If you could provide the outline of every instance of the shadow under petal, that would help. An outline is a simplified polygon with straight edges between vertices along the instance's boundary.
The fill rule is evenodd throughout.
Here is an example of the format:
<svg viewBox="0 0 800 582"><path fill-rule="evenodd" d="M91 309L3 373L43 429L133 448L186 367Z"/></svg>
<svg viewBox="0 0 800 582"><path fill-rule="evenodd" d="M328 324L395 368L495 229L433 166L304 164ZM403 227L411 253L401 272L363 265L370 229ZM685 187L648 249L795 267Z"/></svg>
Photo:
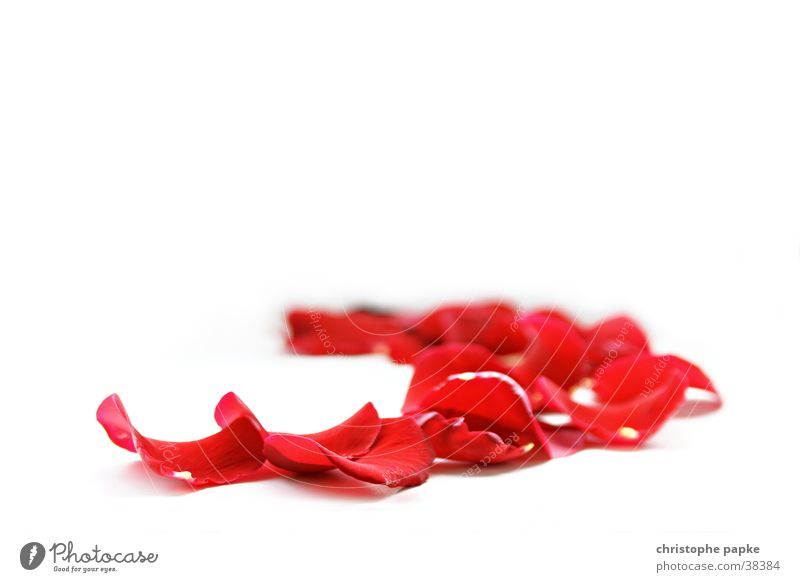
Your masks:
<svg viewBox="0 0 800 582"><path fill-rule="evenodd" d="M481 462L471 463L443 460L437 461L431 469L431 475L460 475L466 477L488 477L507 473L531 467L536 467L550 460L544 456L534 455L529 457L516 459L500 463L490 464L484 464Z"/></svg>
<svg viewBox="0 0 800 582"><path fill-rule="evenodd" d="M709 414L718 410L722 405L722 401L719 395L709 390L704 390L690 387L686 389L684 401L675 413L675 417L684 418L702 416Z"/></svg>
<svg viewBox="0 0 800 582"><path fill-rule="evenodd" d="M293 474L285 475L284 481L290 481L298 492L315 497L349 499L355 501L363 501L367 502L378 501L391 497L402 490L387 487L382 485L367 483L350 477L338 471L328 471L314 474Z"/></svg>
<svg viewBox="0 0 800 582"><path fill-rule="evenodd" d="M132 461L113 469L109 478L110 485L116 494L126 496L152 495L157 496L175 496L191 493L194 489L189 483L163 477L147 469L141 461Z"/></svg>
<svg viewBox="0 0 800 582"><path fill-rule="evenodd" d="M220 486L268 480L282 475L280 470L266 465L257 471L226 484L214 484L194 485L187 481L166 477L150 469L143 463L139 461L133 461L115 469L112 479L116 493L123 495L132 495L178 496Z"/></svg>
<svg viewBox="0 0 800 582"><path fill-rule="evenodd" d="M691 401L686 400L675 413L675 417L680 418L686 418L704 416L710 414L719 410L722 402L716 401L697 400Z"/></svg>

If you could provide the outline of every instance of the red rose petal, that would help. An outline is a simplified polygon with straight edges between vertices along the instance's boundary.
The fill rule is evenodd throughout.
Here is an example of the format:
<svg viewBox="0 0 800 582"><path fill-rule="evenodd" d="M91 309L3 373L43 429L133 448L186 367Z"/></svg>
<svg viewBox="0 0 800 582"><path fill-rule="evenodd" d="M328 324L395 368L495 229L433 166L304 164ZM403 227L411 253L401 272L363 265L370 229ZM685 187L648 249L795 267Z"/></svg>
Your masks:
<svg viewBox="0 0 800 582"><path fill-rule="evenodd" d="M600 401L609 402L626 401L640 394L646 394L653 390L660 378L671 370L679 374L681 382L686 388L690 387L705 391L711 396L704 401L689 404L688 408L700 408L704 411L720 408L721 400L712 382L700 368L684 359L673 355L642 354L619 359L607 366L598 368L594 375L597 379L592 389Z"/></svg>
<svg viewBox="0 0 800 582"><path fill-rule="evenodd" d="M302 310L298 309L289 311L286 316L286 322L292 337L311 335L320 335L330 331L343 339L361 340L365 337L374 336L399 334L408 331L408 321L402 317L388 312L382 312L366 309L354 309L341 312L313 309Z"/></svg>
<svg viewBox="0 0 800 582"><path fill-rule="evenodd" d="M119 446L133 452L137 451L147 466L164 476L184 480L194 485L225 484L256 472L263 464L265 457L262 451L263 438L259 429L249 418L236 418L219 432L203 439L186 442L169 442L144 437L133 427L123 406L117 395L113 394L105 399L98 408L97 419L105 429L110 439Z"/></svg>
<svg viewBox="0 0 800 582"><path fill-rule="evenodd" d="M559 458L571 455L585 448L586 444L586 431L584 430L561 426L556 428L549 427L542 423L542 427L550 453L550 458Z"/></svg>
<svg viewBox="0 0 800 582"><path fill-rule="evenodd" d="M527 342L518 324L519 314L512 306L502 302L483 302L471 304L447 305L435 309L421 317L414 327L414 332L424 339L428 345L440 343L465 343L481 345L498 354L505 354L517 352L523 349Z"/></svg>
<svg viewBox="0 0 800 582"><path fill-rule="evenodd" d="M427 480L434 457L420 428L409 418L381 419L380 431L371 449L367 453L356 458L349 458L332 451L310 438L292 435L271 435L265 440L264 451L270 461L278 467L305 473L307 469L315 470L328 464L355 478L363 481L395 487L416 486Z"/></svg>
<svg viewBox="0 0 800 582"><path fill-rule="evenodd" d="M485 371L507 372L507 367L494 357L490 351L483 346L462 344L451 344L430 348L414 360L414 372L402 411L406 414L411 414L420 410L420 402L429 392L447 380L450 376L461 373Z"/></svg>
<svg viewBox="0 0 800 582"><path fill-rule="evenodd" d="M535 313L526 315L521 322L521 326L525 331L530 342L515 365L510 368L510 373L524 388L529 389L537 377L544 376L561 385L570 385L585 375L590 370L590 365L586 358L587 343L577 326L549 313L547 315Z"/></svg>
<svg viewBox="0 0 800 582"><path fill-rule="evenodd" d="M710 378L706 375L704 371L696 365L678 356L670 355L670 365L680 370L685 376L688 386L710 392L718 396L718 393Z"/></svg>
<svg viewBox="0 0 800 582"><path fill-rule="evenodd" d="M303 442L302 439L310 439L336 453L348 457L354 457L366 454L372 447L381 429L381 424L379 416L373 405L369 402L348 419L334 427L314 434L300 435L281 433L269 433L263 429L253 413L234 393L230 392L221 399L215 410L215 419L222 428L239 418L247 418L260 428L262 436L265 440L270 434L279 434L294 442ZM316 447L308 447L308 458L301 458L300 452L295 456L297 467L291 470L306 472L326 470L334 467L324 456L320 456Z"/></svg>
<svg viewBox="0 0 800 582"><path fill-rule="evenodd" d="M468 416L481 419L488 424L494 424L512 430L524 430L534 417L524 392L510 377L496 372L469 372L451 376L444 382L428 393L421 401L423 411L433 410L449 416Z"/></svg>
<svg viewBox="0 0 800 582"><path fill-rule="evenodd" d="M528 317L542 320L557 319L569 325L575 325L576 318L570 314L554 307L548 307L550 308L536 309L523 313L523 318Z"/></svg>
<svg viewBox="0 0 800 582"><path fill-rule="evenodd" d="M526 394L522 388L510 377L496 372L478 372L461 374L453 376L430 392L421 401L421 412L438 412L446 418L463 417L471 431L483 431L495 433L501 440L511 439L529 451L537 452L542 449L549 457L549 452L544 434L534 416Z"/></svg>
<svg viewBox="0 0 800 582"><path fill-rule="evenodd" d="M336 467L327 456L327 450L311 439L300 435L286 434L273 434L264 439L264 451L267 458L270 463L280 468L299 473L315 473L332 469Z"/></svg>
<svg viewBox="0 0 800 582"><path fill-rule="evenodd" d="M697 366L688 361L677 356L671 356L671 365L683 373L688 386L685 396L685 401L675 416L686 417L709 413L719 409L722 405L722 400L716 388L708 376Z"/></svg>
<svg viewBox="0 0 800 582"><path fill-rule="evenodd" d="M375 353L387 353L397 361L410 359L424 347L417 338L411 337L410 322L404 317L364 310L356 310L339 313L312 309L308 310L292 310L285 316L289 334L287 340L289 347L297 353L308 355L357 355Z"/></svg>
<svg viewBox="0 0 800 582"><path fill-rule="evenodd" d="M639 445L656 432L681 404L686 386L678 370L670 369L659 378L658 382L649 392L631 396L628 400L623 400L586 405L574 402L571 398L570 393L543 376L536 381L538 391L548 399L552 407L570 416L573 425L587 431L601 442L609 444L632 445ZM642 370L634 368L632 372L634 378L640 378L647 373L647 361Z"/></svg>
<svg viewBox="0 0 800 582"><path fill-rule="evenodd" d="M371 403L367 403L355 414L335 427L318 433L302 435L283 435L287 436L296 436L314 441L334 453L347 457L356 457L366 454L373 446L381 430L382 424L377 412ZM310 459L308 464L314 464L314 459Z"/></svg>
<svg viewBox="0 0 800 582"><path fill-rule="evenodd" d="M722 404L715 387L699 367L674 355L651 355L646 334L633 319L621 314L584 328L567 314L551 308L523 313L502 302L445 305L424 315L363 309L337 313L317 310L293 311L287 315L288 343L298 353L315 355L384 353L401 363L412 362L416 368L402 411L409 416L397 419L381 419L369 403L348 420L326 431L307 435L268 433L248 407L232 393L226 394L215 408L215 420L223 430L202 440L177 443L146 438L135 430L116 394L105 399L96 413L112 442L127 450L137 452L148 466L162 474L199 485L226 483L279 468L304 473L337 468L356 479L396 487L417 485L425 481L435 454L451 460L490 464L527 456L553 458L574 452L584 447L587 435L604 444L638 445L650 438L671 415L716 409ZM693 401L691 388L703 398Z"/></svg>
<svg viewBox="0 0 800 582"><path fill-rule="evenodd" d="M595 382L592 388L599 401L606 402L623 402L639 396L645 396L650 393L663 377L671 370L677 370L672 364L672 356L668 355L661 356L649 354L639 354L618 359L609 365L596 370L594 376ZM685 373L680 373L680 379L685 380Z"/></svg>
<svg viewBox="0 0 800 582"><path fill-rule="evenodd" d="M500 463L526 455L531 449L530 445L516 446L520 439L508 438L504 440L494 432L486 431L471 431L464 417L446 418L437 412L421 413L415 417L415 421L421 426L435 452L437 457L457 461L488 464Z"/></svg>
<svg viewBox="0 0 800 582"><path fill-rule="evenodd" d="M371 353L382 354L388 355L395 363L402 364L407 364L426 349L421 340L412 335L400 334L402 335L389 336L380 341L375 342L371 347Z"/></svg>
<svg viewBox="0 0 800 582"><path fill-rule="evenodd" d="M96 417L98 421L106 431L110 439L118 446L132 452L136 452L136 445L134 439L134 432L126 411L123 406L117 394L112 394L102 401L97 410Z"/></svg>
<svg viewBox="0 0 800 582"><path fill-rule="evenodd" d="M621 315L602 320L597 324L584 330L583 334L587 341L586 356L595 366L605 360L612 360L649 351L649 344L646 334L636 321L627 316Z"/></svg>
<svg viewBox="0 0 800 582"><path fill-rule="evenodd" d="M227 392L220 400L215 408L214 417L218 425L223 428L227 426L236 419L243 418L249 419L252 423L258 427L262 434L266 434L267 432L250 409L234 392Z"/></svg>

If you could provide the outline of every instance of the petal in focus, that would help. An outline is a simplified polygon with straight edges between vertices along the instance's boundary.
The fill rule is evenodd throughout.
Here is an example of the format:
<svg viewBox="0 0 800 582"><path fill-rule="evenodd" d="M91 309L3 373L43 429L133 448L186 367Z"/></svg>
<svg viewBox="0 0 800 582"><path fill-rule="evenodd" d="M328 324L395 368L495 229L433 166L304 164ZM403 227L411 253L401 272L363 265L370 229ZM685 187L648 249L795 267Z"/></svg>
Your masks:
<svg viewBox="0 0 800 582"><path fill-rule="evenodd" d="M275 434L265 439L264 450L270 462L281 468L301 472L317 470L328 465L333 466L350 476L363 481L395 487L416 486L427 480L434 456L421 429L409 418L381 419L380 430L371 448L366 454L351 457L337 453L306 436Z"/></svg>
<svg viewBox="0 0 800 582"><path fill-rule="evenodd" d="M381 430L382 424L377 412L371 403L368 403L354 415L333 428L314 434L300 435L284 433L273 433L273 436L281 438L269 439L269 445L265 445L269 453L270 461L277 466L294 472L311 473L329 470L336 467L322 450L347 458L354 458L367 454L373 446Z"/></svg>
<svg viewBox="0 0 800 582"><path fill-rule="evenodd" d="M382 425L378 414L372 403L368 403L351 417L335 427L318 433L303 435L299 435L314 441L329 450L346 457L358 457L367 454L373 446L380 433Z"/></svg>
<svg viewBox="0 0 800 582"><path fill-rule="evenodd" d="M421 412L437 412L445 418L454 418L463 417L470 432L480 431L493 433L503 442L513 442L517 446L524 448L526 452L537 453L541 451L549 457L550 453L546 439L533 413L525 391L510 377L496 372L471 372L452 376L425 396L421 401Z"/></svg>
<svg viewBox="0 0 800 582"><path fill-rule="evenodd" d="M98 408L97 418L113 442L129 451L137 451L145 464L151 469L164 476L184 480L194 485L225 484L256 472L263 464L265 457L262 451L263 440L260 428L249 419L244 417L235 419L219 432L203 439L186 442L169 442L144 437L133 427L123 406L117 395L113 394L105 399Z"/></svg>
<svg viewBox="0 0 800 582"><path fill-rule="evenodd" d="M233 392L227 392L220 400L215 408L214 417L216 422L221 428L225 428L232 422L240 418L248 418L265 436L266 432L254 414L246 404Z"/></svg>
<svg viewBox="0 0 800 582"><path fill-rule="evenodd" d="M425 433L438 458L473 463L492 464L499 463L524 456L533 448L530 444L518 446L520 439L519 435L512 435L503 439L495 433L490 431L474 431L470 429L464 417L446 418L437 412L421 413L414 417Z"/></svg>

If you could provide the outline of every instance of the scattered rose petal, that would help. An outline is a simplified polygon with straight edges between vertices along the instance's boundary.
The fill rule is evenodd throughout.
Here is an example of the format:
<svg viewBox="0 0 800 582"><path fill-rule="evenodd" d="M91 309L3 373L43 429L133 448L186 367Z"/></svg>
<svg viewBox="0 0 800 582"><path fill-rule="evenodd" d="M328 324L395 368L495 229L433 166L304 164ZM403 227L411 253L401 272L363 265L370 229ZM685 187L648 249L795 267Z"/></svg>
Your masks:
<svg viewBox="0 0 800 582"><path fill-rule="evenodd" d="M647 336L640 326L632 318L625 316L616 316L611 318L605 319L595 325L583 330L583 334L587 341L586 354L586 359L595 366L605 361L649 351L649 345Z"/></svg>
<svg viewBox="0 0 800 582"><path fill-rule="evenodd" d="M203 439L186 442L168 442L144 437L133 427L117 394L112 394L101 403L97 412L97 418L115 444L132 452L138 452L143 461L149 468L166 477L183 480L195 485L228 484L253 473L261 467L265 458L262 450L263 440L259 428L248 418L236 418L219 432Z"/></svg>
<svg viewBox="0 0 800 582"><path fill-rule="evenodd" d="M318 433L303 435L284 433L265 434L265 447L270 461L275 465L288 470L305 473L324 471L337 467L321 452L321 448L333 454L348 458L355 458L367 454L374 445L382 426L379 416L373 405L369 402L351 417L333 428ZM292 454L284 456L282 452L286 446L290 446ZM269 439L273 436L282 438Z"/></svg>
<svg viewBox="0 0 800 582"><path fill-rule="evenodd" d="M463 305L448 305L437 308L421 316L414 327L414 332L424 339L428 345L459 343L466 343L482 346L497 354L515 353L523 349L527 342L518 324L519 315L515 309L509 305L501 302L488 302Z"/></svg>
<svg viewBox="0 0 800 582"><path fill-rule="evenodd" d="M722 401L714 384L698 366L678 356L651 354L648 337L639 324L627 315L617 315L585 327L567 313L553 308L523 311L503 302L492 301L467 304L449 304L424 312L387 311L364 307L342 312L296 309L287 313L287 345L297 353L309 355L386 354L399 363L415 367L400 418L381 419L371 403L340 424L314 435L268 432L252 412L233 392L223 396L213 413L221 432L196 441L170 442L146 438L136 431L116 394L103 400L96 416L115 445L139 454L147 466L163 475L198 485L219 484L271 474L312 473L336 469L360 481L399 488L423 484L435 457L483 466L513 460L542 460L566 456L592 444L638 446L654 435L671 415L693 415L719 409Z"/></svg>
<svg viewBox="0 0 800 582"><path fill-rule="evenodd" d="M437 412L429 412L420 414L414 416L415 421L422 427L437 457L445 459L475 463L491 464L504 462L524 456L533 448L528 444L518 447L519 437L509 436L504 440L495 432L481 430L471 431L466 419L460 416L448 418Z"/></svg>
<svg viewBox="0 0 800 582"><path fill-rule="evenodd" d="M403 413L408 414L419 410L421 400L434 389L450 377L460 373L467 373L485 371L493 371L503 373L508 371L507 367L487 349L481 345L459 344L451 344L430 348L414 360L414 372L403 408Z"/></svg>
<svg viewBox="0 0 800 582"><path fill-rule="evenodd" d="M309 310L291 310L286 317L289 334L287 342L291 350L298 354L311 355L359 355L375 353L387 354L397 361L408 361L424 348L419 339L411 335L409 322L403 317L377 313L365 310L356 310L340 313L311 309Z"/></svg>
<svg viewBox="0 0 800 582"><path fill-rule="evenodd" d="M495 372L470 372L452 376L420 398L419 409L413 413L436 412L446 419L463 419L470 432L491 432L502 442L513 443L528 452L537 453L541 451L549 457L548 446L544 435L533 413L525 391L509 376ZM464 434L457 434L460 439Z"/></svg>
<svg viewBox="0 0 800 582"><path fill-rule="evenodd" d="M585 375L590 368L590 363L586 360L587 344L580 330L575 324L554 316L534 313L524 317L521 322L521 327L525 332L530 343L525 349L516 365L511 368L511 374L525 388L530 388L537 377L544 376L561 385L569 385Z"/></svg>
<svg viewBox="0 0 800 582"><path fill-rule="evenodd" d="M390 487L409 487L421 484L427 479L434 456L423 433L411 418L401 418L381 419L380 430L371 449L363 455L343 455L329 449L308 436L280 434L271 435L265 440L264 449L268 459L276 466L293 471L304 473L335 467L350 476L366 482L386 485Z"/></svg>
<svg viewBox="0 0 800 582"><path fill-rule="evenodd" d="M649 361L642 364L633 364L631 380L623 380L613 400L607 400L591 405L577 403L570 396L569 391L564 390L547 378L542 377L537 380L537 388L554 408L570 416L573 425L586 431L601 443L633 446L641 444L654 434L669 417L675 412L682 402L686 386L679 372L673 369L667 370L656 382L648 392L636 393L631 389L643 375L647 373ZM620 397L624 393L628 398Z"/></svg>

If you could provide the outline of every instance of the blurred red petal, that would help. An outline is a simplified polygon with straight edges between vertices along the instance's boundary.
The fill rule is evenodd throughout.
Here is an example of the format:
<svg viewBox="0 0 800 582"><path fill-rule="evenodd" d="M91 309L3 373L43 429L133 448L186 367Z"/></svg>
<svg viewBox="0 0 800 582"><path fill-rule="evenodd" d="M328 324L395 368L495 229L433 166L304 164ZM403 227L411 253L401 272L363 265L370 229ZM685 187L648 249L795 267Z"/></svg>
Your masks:
<svg viewBox="0 0 800 582"><path fill-rule="evenodd" d="M714 384L704 371L694 364L682 358L673 355L670 362L673 367L679 370L684 374L687 387L684 404L677 411L676 416L689 417L709 413L719 409L722 404L722 400Z"/></svg>
<svg viewBox="0 0 800 582"><path fill-rule="evenodd" d="M674 355L670 355L670 365L678 369L684 374L688 386L713 393L713 394L718 395L716 388L711 380L700 367L684 359Z"/></svg>
<svg viewBox="0 0 800 582"><path fill-rule="evenodd" d="M590 369L589 362L585 359L587 344L580 330L575 323L563 320L560 315L555 315L551 312L543 313L535 312L522 317L521 328L525 330L530 343L520 355L519 361L511 367L509 372L524 388L529 389L537 377L543 376L561 385L569 385L585 375Z"/></svg>
<svg viewBox="0 0 800 582"><path fill-rule="evenodd" d="M555 319L572 326L576 325L576 318L570 314L554 307L547 308L530 310L524 313L523 318L539 320L546 320Z"/></svg>
<svg viewBox="0 0 800 582"><path fill-rule="evenodd" d="M657 355L647 353L621 358L606 366L599 367L594 374L596 380L592 389L599 400L605 402L615 402L626 401L641 394L646 395L653 390L663 376L671 370L679 374L681 384L686 388L694 388L707 392L711 397L693 406L705 409L717 409L721 404L721 400L713 384L706 374L697 366L680 357L671 354Z"/></svg>
<svg viewBox="0 0 800 582"><path fill-rule="evenodd" d="M413 330L428 344L470 343L480 345L498 354L516 353L524 348L526 340L518 325L519 315L518 310L503 302L481 302L477 303L445 305L437 308L420 317Z"/></svg>
<svg viewBox="0 0 800 582"><path fill-rule="evenodd" d="M375 353L387 353L397 360L407 360L423 348L417 338L409 337L409 323L404 317L360 309L341 312L335 312L313 309L306 310L292 310L287 314L286 319L289 334L287 340L289 347L299 354L312 355L357 355Z"/></svg>
<svg viewBox="0 0 800 582"><path fill-rule="evenodd" d="M599 401L615 403L627 401L641 395L645 396L650 393L668 372L675 369L671 364L671 356L667 355L663 356L648 354L640 354L617 359L607 366L598 368L594 375L595 381L592 389ZM685 375L680 373L679 379L683 380Z"/></svg>
<svg viewBox="0 0 800 582"><path fill-rule="evenodd" d="M627 316L621 315L602 320L595 325L585 329L583 333L588 343L586 350L586 358L595 365L605 361L649 351L649 344L646 334L636 321Z"/></svg>
<svg viewBox="0 0 800 582"><path fill-rule="evenodd" d="M416 337L411 335L402 334L386 337L380 341L376 341L371 347L371 353L384 354L389 356L395 363L402 364L410 363L417 355L424 352L425 348L421 340Z"/></svg>
<svg viewBox="0 0 800 582"><path fill-rule="evenodd" d="M683 402L683 395L686 387L678 370L668 369L648 391L634 392L633 386L641 386L637 382L649 372L649 362L633 364L630 370L632 380L622 379L619 391L628 395L627 399L619 399L611 401L602 401L592 404L580 404L572 400L570 393L543 376L536 381L537 389L548 401L554 409L569 415L574 426L585 430L602 443L626 445L639 445L652 436Z"/></svg>

